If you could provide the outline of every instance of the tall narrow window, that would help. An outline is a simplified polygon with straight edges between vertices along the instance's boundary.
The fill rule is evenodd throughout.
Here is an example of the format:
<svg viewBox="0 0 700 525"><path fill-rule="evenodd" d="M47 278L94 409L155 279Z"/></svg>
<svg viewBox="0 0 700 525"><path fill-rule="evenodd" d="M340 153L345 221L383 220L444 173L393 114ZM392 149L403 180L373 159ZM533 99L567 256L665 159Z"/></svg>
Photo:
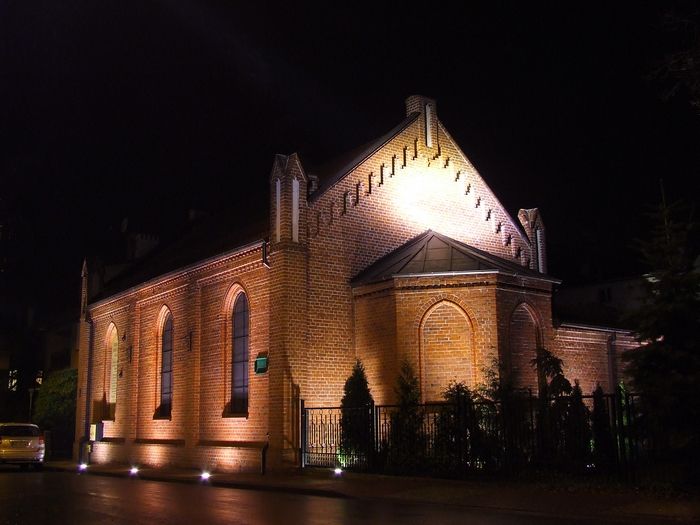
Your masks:
<svg viewBox="0 0 700 525"><path fill-rule="evenodd" d="M276 241L280 243L281 235L281 183L280 179L276 179L275 184L275 227Z"/></svg>
<svg viewBox="0 0 700 525"><path fill-rule="evenodd" d="M432 147L432 108L430 104L425 104L425 125L426 147Z"/></svg>
<svg viewBox="0 0 700 525"><path fill-rule="evenodd" d="M110 366L110 377L108 403L112 404L116 404L117 392L118 370L118 334L117 329L114 327L112 328L109 340L109 349L111 357Z"/></svg>
<svg viewBox="0 0 700 525"><path fill-rule="evenodd" d="M299 242L299 183L297 179L293 179L292 184L292 238L293 242Z"/></svg>
<svg viewBox="0 0 700 525"><path fill-rule="evenodd" d="M231 413L244 414L248 412L248 384L249 380L248 376L249 360L249 310L247 298L245 293L240 293L235 302L232 321L232 386Z"/></svg>
<svg viewBox="0 0 700 525"><path fill-rule="evenodd" d="M161 339L161 353L162 357L161 364L161 405L159 409L159 415L166 417L170 416L172 405L172 378L173 334L173 321L171 313L167 313L166 318L163 324Z"/></svg>

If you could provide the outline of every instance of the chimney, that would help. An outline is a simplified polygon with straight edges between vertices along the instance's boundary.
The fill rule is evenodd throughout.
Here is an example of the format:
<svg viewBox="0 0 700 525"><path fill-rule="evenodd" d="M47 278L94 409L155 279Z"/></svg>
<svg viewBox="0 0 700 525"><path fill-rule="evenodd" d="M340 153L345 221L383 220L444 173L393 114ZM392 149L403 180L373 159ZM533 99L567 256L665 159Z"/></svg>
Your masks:
<svg viewBox="0 0 700 525"><path fill-rule="evenodd" d="M438 143L437 130L437 118L436 103L434 99L419 95L412 95L407 98L405 102L406 106L406 117L416 113L420 113L423 124L422 128L423 134L422 141L424 146L428 148L437 147Z"/></svg>

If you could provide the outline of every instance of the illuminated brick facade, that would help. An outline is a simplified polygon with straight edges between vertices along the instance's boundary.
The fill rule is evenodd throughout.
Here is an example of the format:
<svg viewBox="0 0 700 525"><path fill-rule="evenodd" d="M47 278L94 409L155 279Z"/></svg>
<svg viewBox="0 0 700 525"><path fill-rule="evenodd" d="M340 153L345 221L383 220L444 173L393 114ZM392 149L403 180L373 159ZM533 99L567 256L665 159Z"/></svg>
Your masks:
<svg viewBox="0 0 700 525"><path fill-rule="evenodd" d="M439 122L434 100L413 96L406 101L406 119L351 160L316 183L295 154L275 157L270 178L270 230L266 238L155 278L84 307L81 335L76 453L92 422L103 421L103 436L92 445L91 460L186 465L232 470L257 468L262 448L266 447L269 467L298 464L300 400L311 406L339 405L344 383L356 358L364 362L376 403L391 403L399 363L406 358L419 374L424 401L437 400L451 379L474 385L483 380L483 370L497 358L507 364L518 386L536 388L536 379L529 364L539 344L563 358L568 376L579 380L587 393L599 383L609 391L620 349L633 343L627 336L603 329L553 325L551 311L552 278L546 275L545 232L538 210L522 210L514 221ZM232 307L241 292L249 301L248 413L232 413ZM161 394L162 317L168 311L173 318L172 408L167 417L158 412ZM109 334L115 329L119 337L118 362L113 366ZM269 370L257 374L253 365L257 356L268 356ZM108 398L116 376L116 402L111 407Z"/></svg>

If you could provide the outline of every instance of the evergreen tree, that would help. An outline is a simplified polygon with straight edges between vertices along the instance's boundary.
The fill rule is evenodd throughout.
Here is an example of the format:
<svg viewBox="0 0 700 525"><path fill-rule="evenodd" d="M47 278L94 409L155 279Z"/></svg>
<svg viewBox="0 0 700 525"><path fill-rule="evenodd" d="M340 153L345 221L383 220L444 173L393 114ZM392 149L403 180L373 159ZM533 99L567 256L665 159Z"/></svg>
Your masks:
<svg viewBox="0 0 700 525"><path fill-rule="evenodd" d="M450 472L461 474L464 468L475 470L488 469L495 466L496 450L498 440L496 436L488 436L485 430L481 428L480 423L483 418L494 417L493 402L484 400L463 382L451 381L443 394L444 399L448 403L439 414L435 447L439 447L438 453L446 464L446 469Z"/></svg>
<svg viewBox="0 0 700 525"><path fill-rule="evenodd" d="M507 365L496 357L492 357L488 366L484 367L482 371L485 382L477 386L478 396L483 403L481 405L482 413L490 422L488 426L493 429L500 429L502 436L493 436L485 444L490 450L485 468L494 467L501 463L508 468L515 469L527 462L532 452L526 442L521 437L533 431L531 427L530 412L531 408L528 396L521 390L514 388L512 374L508 373Z"/></svg>
<svg viewBox="0 0 700 525"><path fill-rule="evenodd" d="M591 454L591 443L590 413L583 400L583 394L578 380L575 380L568 401L567 411L565 417L564 428L565 450L567 459L577 468L582 468L587 464Z"/></svg>
<svg viewBox="0 0 700 525"><path fill-rule="evenodd" d="M351 374L346 381L344 387L344 394L341 400L341 407L346 408L354 408L369 407L374 405L374 401L369 387L364 366L358 358L353 367Z"/></svg>
<svg viewBox="0 0 700 525"><path fill-rule="evenodd" d="M689 213L680 205L667 206L664 201L652 215L653 223L648 239L638 243L644 262L651 269L645 280L646 294L642 305L630 319L635 329L636 338L640 346L625 353L628 369L635 392L642 395L642 405L651 429L657 448L681 457L686 465L691 458L697 473L700 441L697 422L700 418L700 397L697 392L700 375L700 272L697 266L698 256L697 231Z"/></svg>
<svg viewBox="0 0 700 525"><path fill-rule="evenodd" d="M421 468L425 458L425 439L423 431L423 415L420 404L420 390L418 378L409 362L404 360L401 365L400 372L395 390L398 400L397 410L392 415L390 437L391 458L394 468L400 472L416 472Z"/></svg>
<svg viewBox="0 0 700 525"><path fill-rule="evenodd" d="M476 391L482 400L488 400L492 402L500 402L511 397L515 390L512 383L510 374L508 374L506 365L499 360L498 357L492 357L489 362L489 365L482 368L482 376L485 381L477 385Z"/></svg>
<svg viewBox="0 0 700 525"><path fill-rule="evenodd" d="M536 370L538 378L539 396L541 398L556 397L570 394L573 389L568 379L563 375L563 361L548 350L544 348L537 348L535 358L531 360L531 366Z"/></svg>
<svg viewBox="0 0 700 525"><path fill-rule="evenodd" d="M373 410L374 402L369 387L364 367L359 358L354 364L351 374L346 381L344 387L344 394L341 400L342 436L341 448L347 462L351 464L366 461L372 448L373 424Z"/></svg>

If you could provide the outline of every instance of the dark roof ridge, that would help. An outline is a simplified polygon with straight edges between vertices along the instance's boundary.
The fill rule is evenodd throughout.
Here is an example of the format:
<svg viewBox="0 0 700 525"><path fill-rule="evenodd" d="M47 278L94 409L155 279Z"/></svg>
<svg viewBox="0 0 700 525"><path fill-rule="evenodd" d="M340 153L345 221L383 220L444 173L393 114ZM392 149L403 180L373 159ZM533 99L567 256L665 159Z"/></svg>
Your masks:
<svg viewBox="0 0 700 525"><path fill-rule="evenodd" d="M421 241L432 233L433 233L430 228L422 233L415 236L397 248L389 252L361 271L349 281L352 283L358 282L366 275L370 274L373 269L387 261L388 261L394 256L397 251L407 249Z"/></svg>
<svg viewBox="0 0 700 525"><path fill-rule="evenodd" d="M319 188L309 196L309 202L315 201L364 161L390 141L419 117L420 113L414 111L389 131L376 139L368 143L367 147L363 149L348 162L344 164L341 168L337 169L328 177L321 178ZM312 170L310 173L315 174Z"/></svg>

